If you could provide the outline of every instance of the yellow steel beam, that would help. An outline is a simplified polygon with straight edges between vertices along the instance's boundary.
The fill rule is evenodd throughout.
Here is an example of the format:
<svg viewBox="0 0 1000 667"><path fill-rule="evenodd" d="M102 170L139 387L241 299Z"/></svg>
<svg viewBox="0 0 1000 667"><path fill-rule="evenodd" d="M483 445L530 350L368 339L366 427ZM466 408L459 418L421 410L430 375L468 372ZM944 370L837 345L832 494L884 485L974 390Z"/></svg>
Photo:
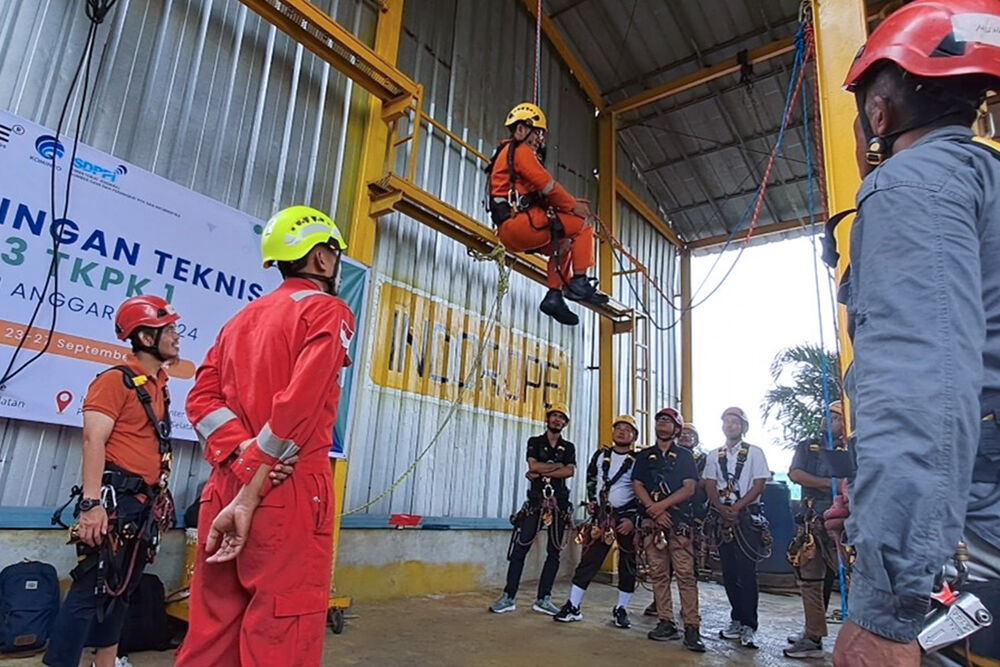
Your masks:
<svg viewBox="0 0 1000 667"><path fill-rule="evenodd" d="M617 147L616 114L603 111L598 118L599 191L598 195L599 215L614 236L618 236L618 223L616 189L617 184L616 169ZM598 433L601 443L611 443L611 433L612 421L617 410L617 369L615 365L613 340L614 330L612 322L602 319L599 324L599 394ZM600 289L612 296L614 263L613 250L609 243L601 243L599 247L598 268Z"/></svg>
<svg viewBox="0 0 1000 667"><path fill-rule="evenodd" d="M542 16L542 30L563 62L570 71L595 108L602 110L607 106L598 87L583 63L579 60L554 23L543 11ZM537 20L537 0L522 0L523 4L533 19Z"/></svg>
<svg viewBox="0 0 1000 667"><path fill-rule="evenodd" d="M416 83L394 66L395 56L388 60L378 47L371 49L328 15L307 0L240 0L247 6L314 53L348 76L378 99L384 101L413 98L416 94ZM386 2L387 9L380 14L380 22L393 11L391 2Z"/></svg>
<svg viewBox="0 0 1000 667"><path fill-rule="evenodd" d="M820 103L828 211L835 212L853 208L855 195L860 183L855 156L853 125L857 112L853 97L842 90L843 80L859 47L866 41L866 17L864 0L811 0L816 43L817 72ZM838 336L840 344L840 363L842 375L853 361L853 350L846 328L847 316L845 307L838 304ZM836 237L840 258L836 271L838 285L848 267L851 222L846 220L837 226ZM848 432L851 427L849 420L850 411L846 404L844 413Z"/></svg>
<svg viewBox="0 0 1000 667"><path fill-rule="evenodd" d="M688 248L680 252L681 260L681 302L682 306L681 323L681 411L687 423L693 421L693 374L692 351L692 321L690 309L691 301L691 253Z"/></svg>
<svg viewBox="0 0 1000 667"><path fill-rule="evenodd" d="M760 226L756 228L752 238L758 238L799 228L808 227L811 222L807 219L787 220ZM726 233L688 242L687 247L692 250L716 246L724 244L730 235ZM746 233L744 229L734 236L734 243L742 243Z"/></svg>
<svg viewBox="0 0 1000 667"><path fill-rule="evenodd" d="M677 233L642 199L619 178L616 184L616 194L632 208L663 236L677 248L683 248L686 244Z"/></svg>
<svg viewBox="0 0 1000 667"><path fill-rule="evenodd" d="M739 72L741 65L735 57L711 67L700 70L648 90L608 106L608 110L614 113L625 113L702 85L717 79ZM755 64L790 53L794 50L794 39L788 38L777 41L748 53L749 64Z"/></svg>

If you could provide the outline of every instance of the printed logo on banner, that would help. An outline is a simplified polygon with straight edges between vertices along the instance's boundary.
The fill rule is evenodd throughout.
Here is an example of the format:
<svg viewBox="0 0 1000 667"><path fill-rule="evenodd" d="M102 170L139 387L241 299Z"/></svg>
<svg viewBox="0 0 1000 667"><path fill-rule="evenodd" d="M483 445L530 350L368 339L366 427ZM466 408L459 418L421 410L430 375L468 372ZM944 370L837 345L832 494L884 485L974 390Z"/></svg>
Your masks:
<svg viewBox="0 0 1000 667"><path fill-rule="evenodd" d="M5 147L8 145L12 135L24 135L24 127L18 124L8 125L0 123L0 147Z"/></svg>
<svg viewBox="0 0 1000 667"><path fill-rule="evenodd" d="M65 149L62 143L53 136L49 135L40 135L35 142L35 147L38 154L47 160L51 160L54 156L58 158L64 157Z"/></svg>
<svg viewBox="0 0 1000 667"><path fill-rule="evenodd" d="M119 164L113 169L108 168L89 161L78 156L73 159L73 170L90 175L111 183L115 183L118 177L126 175L129 171L125 165ZM52 135L44 134L37 138L35 144L36 152L47 161L51 161L54 157L58 159L65 156L65 145Z"/></svg>

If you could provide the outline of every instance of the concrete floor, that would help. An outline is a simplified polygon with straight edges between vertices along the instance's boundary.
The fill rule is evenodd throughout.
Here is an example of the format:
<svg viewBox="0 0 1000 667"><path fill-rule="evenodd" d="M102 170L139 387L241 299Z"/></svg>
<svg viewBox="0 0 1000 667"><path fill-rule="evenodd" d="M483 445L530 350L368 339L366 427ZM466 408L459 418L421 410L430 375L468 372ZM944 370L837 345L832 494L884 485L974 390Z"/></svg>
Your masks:
<svg viewBox="0 0 1000 667"><path fill-rule="evenodd" d="M679 642L652 642L644 635L655 626L655 619L640 615L651 599L651 593L640 588L629 605L634 627L621 631L610 624L610 610L617 600L617 590L608 585L593 583L583 603L583 622L559 625L546 616L531 611L532 586L526 585L519 596L517 611L502 615L491 615L486 609L495 596L487 593L471 593L360 604L350 610L343 635L327 635L324 664L406 667L430 665L491 667L545 664L549 667L601 664L647 664L668 659L673 665L766 665L829 664L830 653L839 625L830 625L831 637L823 643L827 651L826 660L794 661L782 657L787 635L802 629L802 606L798 595L761 594L759 651L742 650L736 642L718 639L718 631L728 620L728 605L723 588L716 584L699 584L703 634L709 652L699 655L684 650ZM172 653L138 653L129 658L135 667L165 667L172 664ZM33 667L40 664L40 657L0 661L0 667ZM564 585L556 588L561 605ZM830 607L840 603L835 595Z"/></svg>

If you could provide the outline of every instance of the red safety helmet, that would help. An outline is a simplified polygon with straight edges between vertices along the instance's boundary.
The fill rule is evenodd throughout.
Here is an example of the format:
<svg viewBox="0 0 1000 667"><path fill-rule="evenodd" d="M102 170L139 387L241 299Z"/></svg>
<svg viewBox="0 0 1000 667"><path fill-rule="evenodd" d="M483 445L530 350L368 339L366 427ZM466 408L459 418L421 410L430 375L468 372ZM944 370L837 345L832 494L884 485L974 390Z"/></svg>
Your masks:
<svg viewBox="0 0 1000 667"><path fill-rule="evenodd" d="M675 424L677 428L677 435L679 435L681 430L684 428L684 420L680 413L675 409L670 407L666 407L659 410L656 414L654 419L657 420L664 415L670 418Z"/></svg>
<svg viewBox="0 0 1000 667"><path fill-rule="evenodd" d="M859 52L847 75L844 86L849 91L853 91L864 76L877 62L888 60L914 75L926 77L945 77L980 74L1000 78L1000 3L995 0L917 0L901 7L887 18L875 29Z"/></svg>
<svg viewBox="0 0 1000 667"><path fill-rule="evenodd" d="M728 407L722 414L720 418L723 419L728 416L734 416L738 418L747 426L749 426L749 421L747 416L744 410L738 407Z"/></svg>
<svg viewBox="0 0 1000 667"><path fill-rule="evenodd" d="M115 330L117 337L121 340L127 340L138 327L160 328L181 319L170 303L160 297L149 295L143 295L130 298L125 301L119 306L115 318Z"/></svg>

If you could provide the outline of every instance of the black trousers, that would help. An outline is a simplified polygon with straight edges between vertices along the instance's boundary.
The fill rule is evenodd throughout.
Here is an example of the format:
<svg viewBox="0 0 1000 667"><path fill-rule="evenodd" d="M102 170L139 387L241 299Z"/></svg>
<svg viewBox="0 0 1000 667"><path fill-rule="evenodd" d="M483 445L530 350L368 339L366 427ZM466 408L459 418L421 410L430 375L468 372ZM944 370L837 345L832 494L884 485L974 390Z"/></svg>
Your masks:
<svg viewBox="0 0 1000 667"><path fill-rule="evenodd" d="M603 563L611 549L611 545L606 544L602 539L591 543L583 553L579 564L575 571L572 584L580 588L586 590ZM619 549L618 569L619 579L618 590L628 593L634 592L636 585L636 557L633 532L628 535L615 534Z"/></svg>
<svg viewBox="0 0 1000 667"><path fill-rule="evenodd" d="M513 537L514 543L510 552L505 593L512 598L516 596L524 566L524 562L540 529L544 528L540 508L535 508L533 512L524 516L515 528ZM547 554L540 577L537 598L541 599L550 595L559 569L561 548L568 526L562 511L554 514L552 524L548 527L547 546Z"/></svg>
<svg viewBox="0 0 1000 667"><path fill-rule="evenodd" d="M735 539L720 544L719 551L725 589L731 606L731 619L757 631L758 625L758 587L756 563L745 555L740 549Z"/></svg>

